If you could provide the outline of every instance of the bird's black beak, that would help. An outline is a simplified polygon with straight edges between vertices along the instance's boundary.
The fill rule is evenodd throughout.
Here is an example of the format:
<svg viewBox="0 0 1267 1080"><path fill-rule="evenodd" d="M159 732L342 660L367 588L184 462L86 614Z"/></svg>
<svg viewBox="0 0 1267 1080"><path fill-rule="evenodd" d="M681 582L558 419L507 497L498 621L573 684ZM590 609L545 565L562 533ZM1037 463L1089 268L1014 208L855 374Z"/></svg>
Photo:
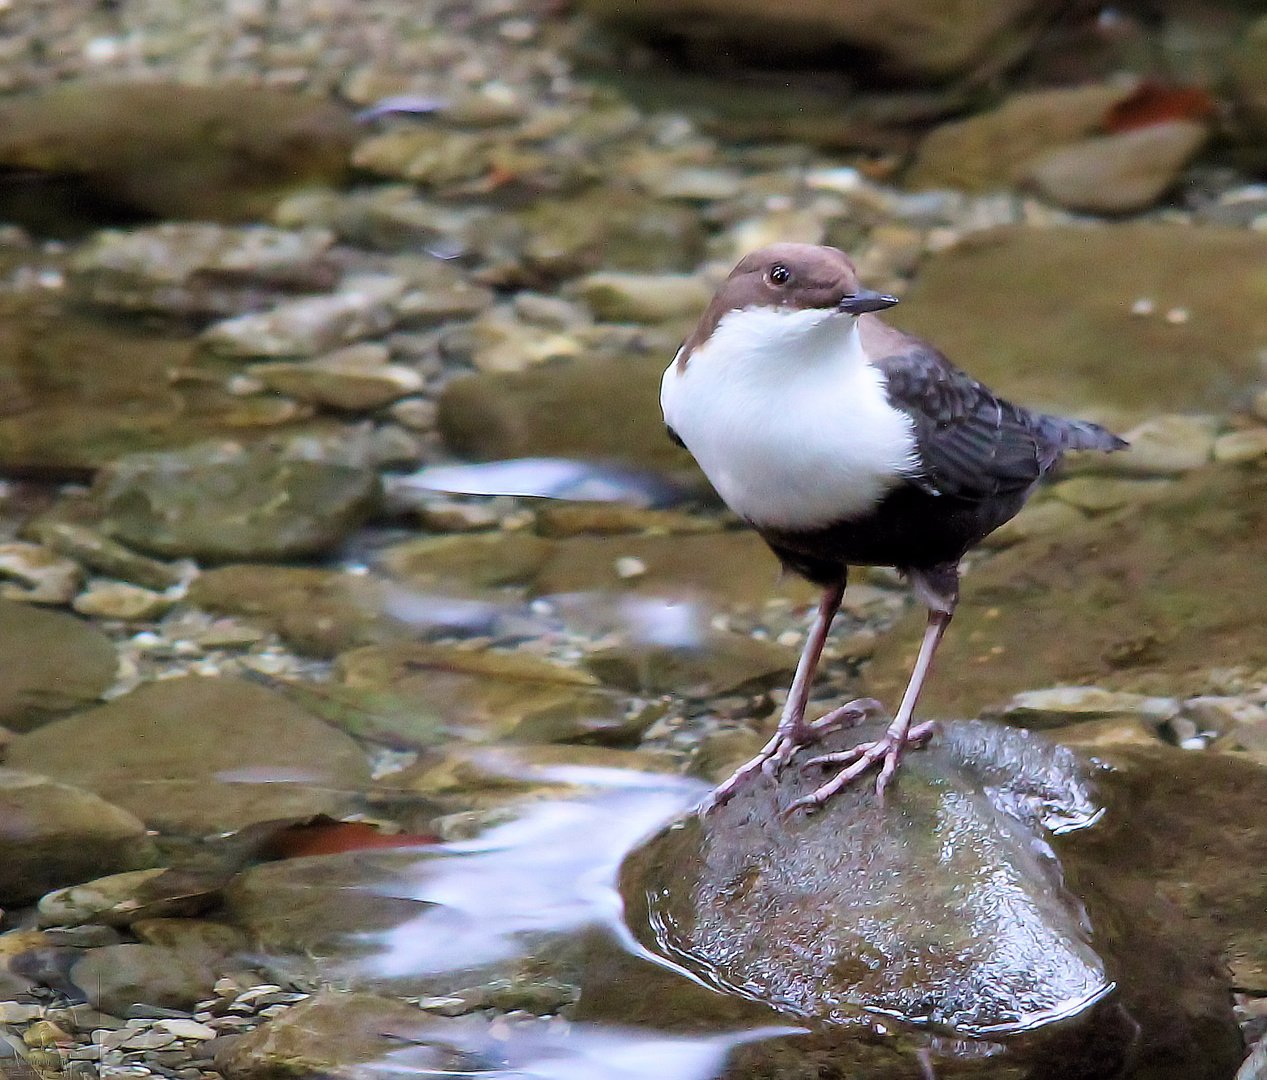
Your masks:
<svg viewBox="0 0 1267 1080"><path fill-rule="evenodd" d="M899 302L897 297L866 289L859 289L854 293L843 298L839 304L839 310L845 313L856 315L882 310L891 307Z"/></svg>

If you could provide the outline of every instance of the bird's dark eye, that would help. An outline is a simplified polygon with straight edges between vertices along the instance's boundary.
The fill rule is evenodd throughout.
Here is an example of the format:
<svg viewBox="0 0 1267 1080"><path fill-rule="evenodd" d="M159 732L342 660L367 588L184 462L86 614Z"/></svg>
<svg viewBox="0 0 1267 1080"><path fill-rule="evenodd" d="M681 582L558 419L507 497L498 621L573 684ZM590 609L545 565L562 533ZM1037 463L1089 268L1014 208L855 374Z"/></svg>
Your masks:
<svg viewBox="0 0 1267 1080"><path fill-rule="evenodd" d="M774 264L769 271L769 280L774 284L779 285L783 285L789 282L791 278L791 274L787 267L782 264Z"/></svg>

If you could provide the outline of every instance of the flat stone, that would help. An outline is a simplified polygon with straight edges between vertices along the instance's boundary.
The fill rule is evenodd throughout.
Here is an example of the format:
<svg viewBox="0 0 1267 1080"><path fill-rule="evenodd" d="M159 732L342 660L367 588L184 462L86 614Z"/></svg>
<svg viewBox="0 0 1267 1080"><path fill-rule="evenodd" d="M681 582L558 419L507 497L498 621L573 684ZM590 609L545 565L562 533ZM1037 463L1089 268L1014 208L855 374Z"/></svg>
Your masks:
<svg viewBox="0 0 1267 1080"><path fill-rule="evenodd" d="M111 875L45 894L36 907L43 925L65 927L89 923L111 926L126 926L137 920L179 914L192 914L212 905L216 899L216 887L211 878L160 867Z"/></svg>
<svg viewBox="0 0 1267 1080"><path fill-rule="evenodd" d="M36 603L66 604L75 595L84 574L78 564L39 544L14 542L0 545L0 574L6 579L0 586L0 598Z"/></svg>
<svg viewBox="0 0 1267 1080"><path fill-rule="evenodd" d="M230 970L248 960L249 943L242 930L224 923L195 918L158 916L137 919L130 924L129 930L141 943L165 947L197 966L208 968L218 973ZM159 1026L185 1038L210 1038L204 1034L180 1034L174 1025L186 1025L194 1022L182 1020L161 1021Z"/></svg>
<svg viewBox="0 0 1267 1080"><path fill-rule="evenodd" d="M1259 427L1230 432L1218 437L1215 441L1213 449L1213 459L1217 462L1225 464L1236 464L1251 461L1256 461L1267 455L1267 428Z"/></svg>
<svg viewBox="0 0 1267 1080"><path fill-rule="evenodd" d="M936 668L926 684L919 709L923 715L972 715L1034 687L1094 685L1108 690L1181 697L1209 692L1210 673L1235 661L1252 671L1267 667L1267 646L1259 630L1267 621L1267 565L1262 556L1261 536L1267 535L1267 479L1252 469L1206 468L1173 482L1161 497L1136 504L1126 513L1108 513L1054 537L1039 537L1005 550L966 575L954 620L939 649ZM866 674L868 691L884 700L895 700L906 682L925 623L924 613L914 610L881 639Z"/></svg>
<svg viewBox="0 0 1267 1080"><path fill-rule="evenodd" d="M1139 505L1164 497L1172 482L1165 479L1123 479L1095 476L1080 476L1054 484L1050 490L1052 497L1075 508L1095 514Z"/></svg>
<svg viewBox="0 0 1267 1080"><path fill-rule="evenodd" d="M87 589L74 598L72 605L76 611L83 615L128 621L146 621L159 618L174 602L162 593L123 582L95 582Z"/></svg>
<svg viewBox="0 0 1267 1080"><path fill-rule="evenodd" d="M114 645L103 633L72 615L0 599L0 644L7 659L0 667L0 723L16 731L24 731L70 711L96 703L115 679L118 663Z"/></svg>
<svg viewBox="0 0 1267 1080"><path fill-rule="evenodd" d="M644 695L668 694L693 698L704 698L729 693L768 690L787 683L796 667L799 650L738 634L712 633L697 644L678 647L633 641L590 652L585 659L586 668L610 685Z"/></svg>
<svg viewBox="0 0 1267 1080"><path fill-rule="evenodd" d="M257 865L242 872L229 885L224 896L230 920L249 935L254 948L273 955L291 954L348 964L359 957L376 955L385 944L375 938L417 917L426 905L406 895L408 867L419 858L416 851L375 851L371 850L312 856Z"/></svg>
<svg viewBox="0 0 1267 1080"><path fill-rule="evenodd" d="M684 4L661 0L584 0L583 11L622 26L649 28L661 36L668 31L706 41L737 42L767 55L812 56L837 53L842 45L877 57L883 68L920 82L945 80L1026 50L1038 6L1023 2L969 4L952 12L937 3L895 3L891 0L877 0L842 6L827 0L777 0L773 2L705 0Z"/></svg>
<svg viewBox="0 0 1267 1080"><path fill-rule="evenodd" d="M657 323L671 320L698 317L711 298L714 288L701 277L685 275L643 275L602 272L589 275L577 282L575 288L596 319L608 322Z"/></svg>
<svg viewBox="0 0 1267 1080"><path fill-rule="evenodd" d="M201 1000L211 997L215 976L208 970L191 963L172 951L153 945L125 943L91 950L70 970L70 978L83 992L90 1005L112 1015L124 1015L132 1005L145 1005L187 1010Z"/></svg>
<svg viewBox="0 0 1267 1080"><path fill-rule="evenodd" d="M1103 456L1101 460L1081 462L1096 471L1127 476L1175 476L1204 466L1212 460L1214 445L1221 423L1219 417L1172 414L1151 419L1123 434L1130 445L1125 449Z"/></svg>
<svg viewBox="0 0 1267 1080"><path fill-rule="evenodd" d="M10 755L12 765L71 781L118 802L158 830L196 836L236 829L258 821L344 811L369 779L364 753L350 738L320 722L274 691L233 678L188 676L150 683L103 706L83 712L17 740Z"/></svg>
<svg viewBox="0 0 1267 1080"><path fill-rule="evenodd" d="M105 874L149 865L155 854L142 819L88 791L29 773L0 768L0 818L6 823L0 838L0 903L17 906L34 900L51 889Z"/></svg>
<svg viewBox="0 0 1267 1080"><path fill-rule="evenodd" d="M358 131L348 110L330 100L259 85L193 85L164 81L112 82L107 93L93 81L57 84L39 92L6 100L3 112L0 160L7 167L85 177L99 199L152 217L201 221L258 221L288 191L313 184L341 182L347 170L347 156Z"/></svg>
<svg viewBox="0 0 1267 1080"><path fill-rule="evenodd" d="M343 1080L350 1080L367 1063L377 1062L401 1047L399 1036L412 1037L426 1016L418 1007L393 998L366 993L345 993L327 989L234 1041L215 1057L216 1069L232 1080L276 1080L303 1075L311 1070Z"/></svg>
<svg viewBox="0 0 1267 1080"><path fill-rule="evenodd" d="M1048 411L1101 418L1122 430L1162 413L1227 413L1261 377L1256 356L1267 336L1267 307L1262 306L1259 279L1265 240L1248 230L1139 223L1080 228L1067 227L1002 229L979 235L924 262L909 291L891 314L892 323L931 340L953 360L1007 399ZM1131 314L1140 299L1149 300L1153 315ZM1166 315L1177 310L1188 313L1186 320L1172 321Z"/></svg>
<svg viewBox="0 0 1267 1080"><path fill-rule="evenodd" d="M429 537L407 541L384 548L378 555L377 564L383 571L417 589L450 592L454 586L479 589L529 584L534 580L554 548L554 542L523 531L484 534Z"/></svg>
<svg viewBox="0 0 1267 1080"><path fill-rule="evenodd" d="M558 329L545 327L522 321L508 305L489 308L470 325L472 362L479 371L507 373L520 372L550 360L581 355L584 351L581 341L574 335Z"/></svg>
<svg viewBox="0 0 1267 1080"><path fill-rule="evenodd" d="M534 592L542 595L596 591L629 595L701 600L721 608L753 610L776 598L785 597L794 603L813 602L816 590L795 578L781 581L777 559L754 532L724 532L694 536L649 536L577 537L559 542L536 578ZM637 559L643 569L637 576L621 576L619 559Z"/></svg>
<svg viewBox="0 0 1267 1080"><path fill-rule="evenodd" d="M1014 93L1000 107L938 126L922 140L906 180L914 188L954 188L977 191L1014 185L1034 158L1055 147L1066 145L1099 129L1110 108L1131 94L1130 86L1093 84L1084 86Z"/></svg>
<svg viewBox="0 0 1267 1080"><path fill-rule="evenodd" d="M1083 686L1027 691L1017 694L997 712L991 711L990 716L1024 727L1041 729L1085 721L1121 718L1137 718L1156 727L1179 712L1180 704L1176 699L1104 690L1100 688Z"/></svg>
<svg viewBox="0 0 1267 1080"><path fill-rule="evenodd" d="M336 545L368 515L378 499L379 485L375 470L350 459L338 448L248 448L236 443L209 443L174 452L130 455L117 459L99 473L91 495L103 512L102 528L124 543L168 557L187 556L214 561L283 559L320 553Z"/></svg>
<svg viewBox="0 0 1267 1080"><path fill-rule="evenodd" d="M337 658L336 682L324 691L333 706L342 706L334 722L356 735L403 748L415 749L447 744L456 739L479 743L501 740L532 744L576 740L624 744L634 743L663 710L598 687L598 680L584 671L521 654L452 649L420 643L356 649Z"/></svg>
<svg viewBox="0 0 1267 1080"><path fill-rule="evenodd" d="M50 520L33 523L32 531L44 545L105 576L121 580L147 589L161 592L180 582L185 572L183 568L142 555L93 529L69 522Z"/></svg>
<svg viewBox="0 0 1267 1080"><path fill-rule="evenodd" d="M283 230L260 225L231 227L204 222L176 222L128 230L103 230L75 252L69 264L71 283L77 293L93 303L135 311L161 311L187 316L234 315L260 306L261 295L278 299L291 293L327 290L338 282L338 270L328 254L335 237L326 229Z"/></svg>
<svg viewBox="0 0 1267 1080"><path fill-rule="evenodd" d="M1181 172L1210 137L1205 125L1191 120L1175 120L1082 140L1046 151L1026 164L1024 177L1047 199L1066 209L1097 213L1123 213L1146 209L1175 184Z"/></svg>
<svg viewBox="0 0 1267 1080"><path fill-rule="evenodd" d="M439 426L447 444L459 455L479 461L532 457L553 457L616 462L694 478L696 485L704 483L690 455L667 440L657 399L661 376L671 357L587 358L561 362L514 373L489 373L452 380L439 398ZM622 409L611 410L611 401L622 401Z"/></svg>
<svg viewBox="0 0 1267 1080"><path fill-rule="evenodd" d="M385 346L375 343L364 343L342 348L310 362L268 362L253 365L249 373L271 389L301 400L351 412L375 410L422 389L423 379L414 368L388 362L389 353Z"/></svg>
<svg viewBox="0 0 1267 1080"><path fill-rule="evenodd" d="M392 588L379 577L318 568L243 564L207 569L191 582L187 601L214 613L239 616L280 635L291 648L304 655L329 658L346 649L416 636L406 618L393 615Z"/></svg>
<svg viewBox="0 0 1267 1080"><path fill-rule="evenodd" d="M244 315L214 324L201 334L201 341L211 350L224 355L246 358L273 358L312 357L390 330L398 319L393 306L407 292L407 282L397 276L364 274L346 278L336 293L287 301L266 312Z"/></svg>

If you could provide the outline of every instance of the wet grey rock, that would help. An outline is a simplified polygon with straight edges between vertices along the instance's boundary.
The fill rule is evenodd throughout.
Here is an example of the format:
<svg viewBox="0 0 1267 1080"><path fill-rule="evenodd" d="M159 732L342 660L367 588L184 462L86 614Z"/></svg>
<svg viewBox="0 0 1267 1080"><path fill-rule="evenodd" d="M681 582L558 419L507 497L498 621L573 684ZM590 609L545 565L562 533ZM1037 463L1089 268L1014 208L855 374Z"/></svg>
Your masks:
<svg viewBox="0 0 1267 1080"><path fill-rule="evenodd" d="M407 290L407 282L397 276L385 274L349 275L336 293L288 301L265 312L244 315L214 324L200 335L204 344L216 353L243 358L288 358L311 357L357 341L384 333L394 327L398 317L394 307Z"/></svg>
<svg viewBox="0 0 1267 1080"><path fill-rule="evenodd" d="M329 290L338 282L338 269L328 255L334 236L326 229L285 230L261 226L228 227L204 222L179 222L129 230L104 230L74 254L69 264L71 287L91 303L134 311L157 311L183 315L226 316L257 309L288 294Z"/></svg>
<svg viewBox="0 0 1267 1080"><path fill-rule="evenodd" d="M32 901L48 890L99 875L148 866L155 854L142 819L90 792L37 775L8 769L0 770L0 903L11 905Z"/></svg>
<svg viewBox="0 0 1267 1080"><path fill-rule="evenodd" d="M276 692L234 678L188 676L150 683L103 706L83 712L17 740L9 757L14 766L76 783L131 810L157 830L197 836L241 828L251 822L346 811L369 780L364 753L350 738L320 722Z"/></svg>
<svg viewBox="0 0 1267 1080"><path fill-rule="evenodd" d="M1209 134L1204 124L1185 120L1177 120L1078 141L1049 151L1028 163L1024 176L1044 197L1069 210L1111 214L1146 209L1175 184L1182 170L1206 142Z"/></svg>
<svg viewBox="0 0 1267 1080"><path fill-rule="evenodd" d="M240 564L207 569L191 582L188 601L211 612L242 616L279 634L291 648L305 656L330 657L347 648L416 636L416 631L398 614L391 586L380 577L319 568Z"/></svg>
<svg viewBox="0 0 1267 1080"><path fill-rule="evenodd" d="M324 971L327 978L350 979L359 959L381 954L388 932L419 917L426 905L407 896L409 868L419 857L416 852L353 851L266 863L241 872L225 890L225 904L230 921L248 935L254 948L271 957L278 971ZM352 978L353 983L374 982Z"/></svg>
<svg viewBox="0 0 1267 1080"><path fill-rule="evenodd" d="M732 692L767 690L786 683L796 666L797 654L793 648L737 634L712 633L704 636L701 642L676 647L634 640L590 652L585 659L585 667L607 684L645 695L667 694L701 698Z"/></svg>
<svg viewBox="0 0 1267 1080"><path fill-rule="evenodd" d="M985 784L963 773L957 746L908 756L898 790L879 811L869 784L847 792L816 814L778 821L778 808L810 790L818 774L786 769L777 786L758 781L708 816L687 818L626 860L621 878L632 924L646 946L676 959L721 991L739 987L800 1017L842 1024L876 1015L956 1037L1000 1039L1084 1013L1112 986L1080 923L1077 905L1065 893L1032 828L1045 824L1086 825L1094 806L1070 754L1053 751L1036 778L1031 767L1040 760L1021 739L1018 746L1003 742L999 782ZM1028 810L1026 822L1009 812L1018 805Z"/></svg>
<svg viewBox="0 0 1267 1080"><path fill-rule="evenodd" d="M197 1002L211 996L215 977L209 969L190 961L174 951L155 945L125 943L91 950L71 969L70 978L81 990L91 1006L116 1016L123 1016L131 1005L144 1005L187 1010Z"/></svg>
<svg viewBox="0 0 1267 1080"><path fill-rule="evenodd" d="M767 1023L797 1022L811 1029L805 1036L750 1046L732 1059L730 1075L802 1076L810 1061L839 1075L877 1078L918 1075L906 1053L922 1043L940 1071L995 1077L1010 1068L1023 1075L1226 1077L1241 1055L1226 982L1212 978L1210 942L1195 947L1186 919L1157 918L1166 901L1151 904L1141 924L1130 929L1140 877L1119 888L1112 851L1137 829L1128 789L1097 795L1074 755L1034 735L976 722L946 724L933 748L909 753L885 808L877 807L871 783L851 788L814 815L778 819L777 808L819 781L814 770L785 770L776 785L760 779L716 812L682 818L632 853L622 865L621 888L631 929L644 946L733 1001L765 1002ZM708 1011L716 1000L654 978L637 1016L643 1024L727 1023ZM612 1018L618 981L599 981L578 1018ZM873 731L827 740L828 747L874 735ZM1139 853L1140 870L1157 853ZM1127 776L1129 789L1149 782ZM1111 829L1096 823L1116 813Z"/></svg>
<svg viewBox="0 0 1267 1080"><path fill-rule="evenodd" d="M280 559L319 553L336 545L365 518L377 500L379 488L376 473L342 448L327 448L316 442L287 448L247 447L234 443L206 443L185 450L121 456L98 475L92 492L103 512L102 529L126 544L167 557L187 556L214 561Z"/></svg>
<svg viewBox="0 0 1267 1080"><path fill-rule="evenodd" d="M0 643L6 662L0 666L0 725L22 732L70 711L96 703L115 678L118 663L113 643L101 632L73 615L0 599Z"/></svg>

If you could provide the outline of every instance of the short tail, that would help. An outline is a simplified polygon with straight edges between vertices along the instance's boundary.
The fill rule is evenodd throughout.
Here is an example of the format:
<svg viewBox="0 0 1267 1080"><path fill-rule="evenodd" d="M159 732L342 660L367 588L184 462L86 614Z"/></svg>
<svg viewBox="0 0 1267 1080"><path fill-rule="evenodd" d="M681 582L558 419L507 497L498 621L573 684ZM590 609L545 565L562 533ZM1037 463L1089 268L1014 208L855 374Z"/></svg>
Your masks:
<svg viewBox="0 0 1267 1080"><path fill-rule="evenodd" d="M1086 421L1073 420L1050 415L1040 415L1038 419L1041 432L1050 442L1057 451L1090 449L1110 452L1127 448L1128 443L1102 426Z"/></svg>

